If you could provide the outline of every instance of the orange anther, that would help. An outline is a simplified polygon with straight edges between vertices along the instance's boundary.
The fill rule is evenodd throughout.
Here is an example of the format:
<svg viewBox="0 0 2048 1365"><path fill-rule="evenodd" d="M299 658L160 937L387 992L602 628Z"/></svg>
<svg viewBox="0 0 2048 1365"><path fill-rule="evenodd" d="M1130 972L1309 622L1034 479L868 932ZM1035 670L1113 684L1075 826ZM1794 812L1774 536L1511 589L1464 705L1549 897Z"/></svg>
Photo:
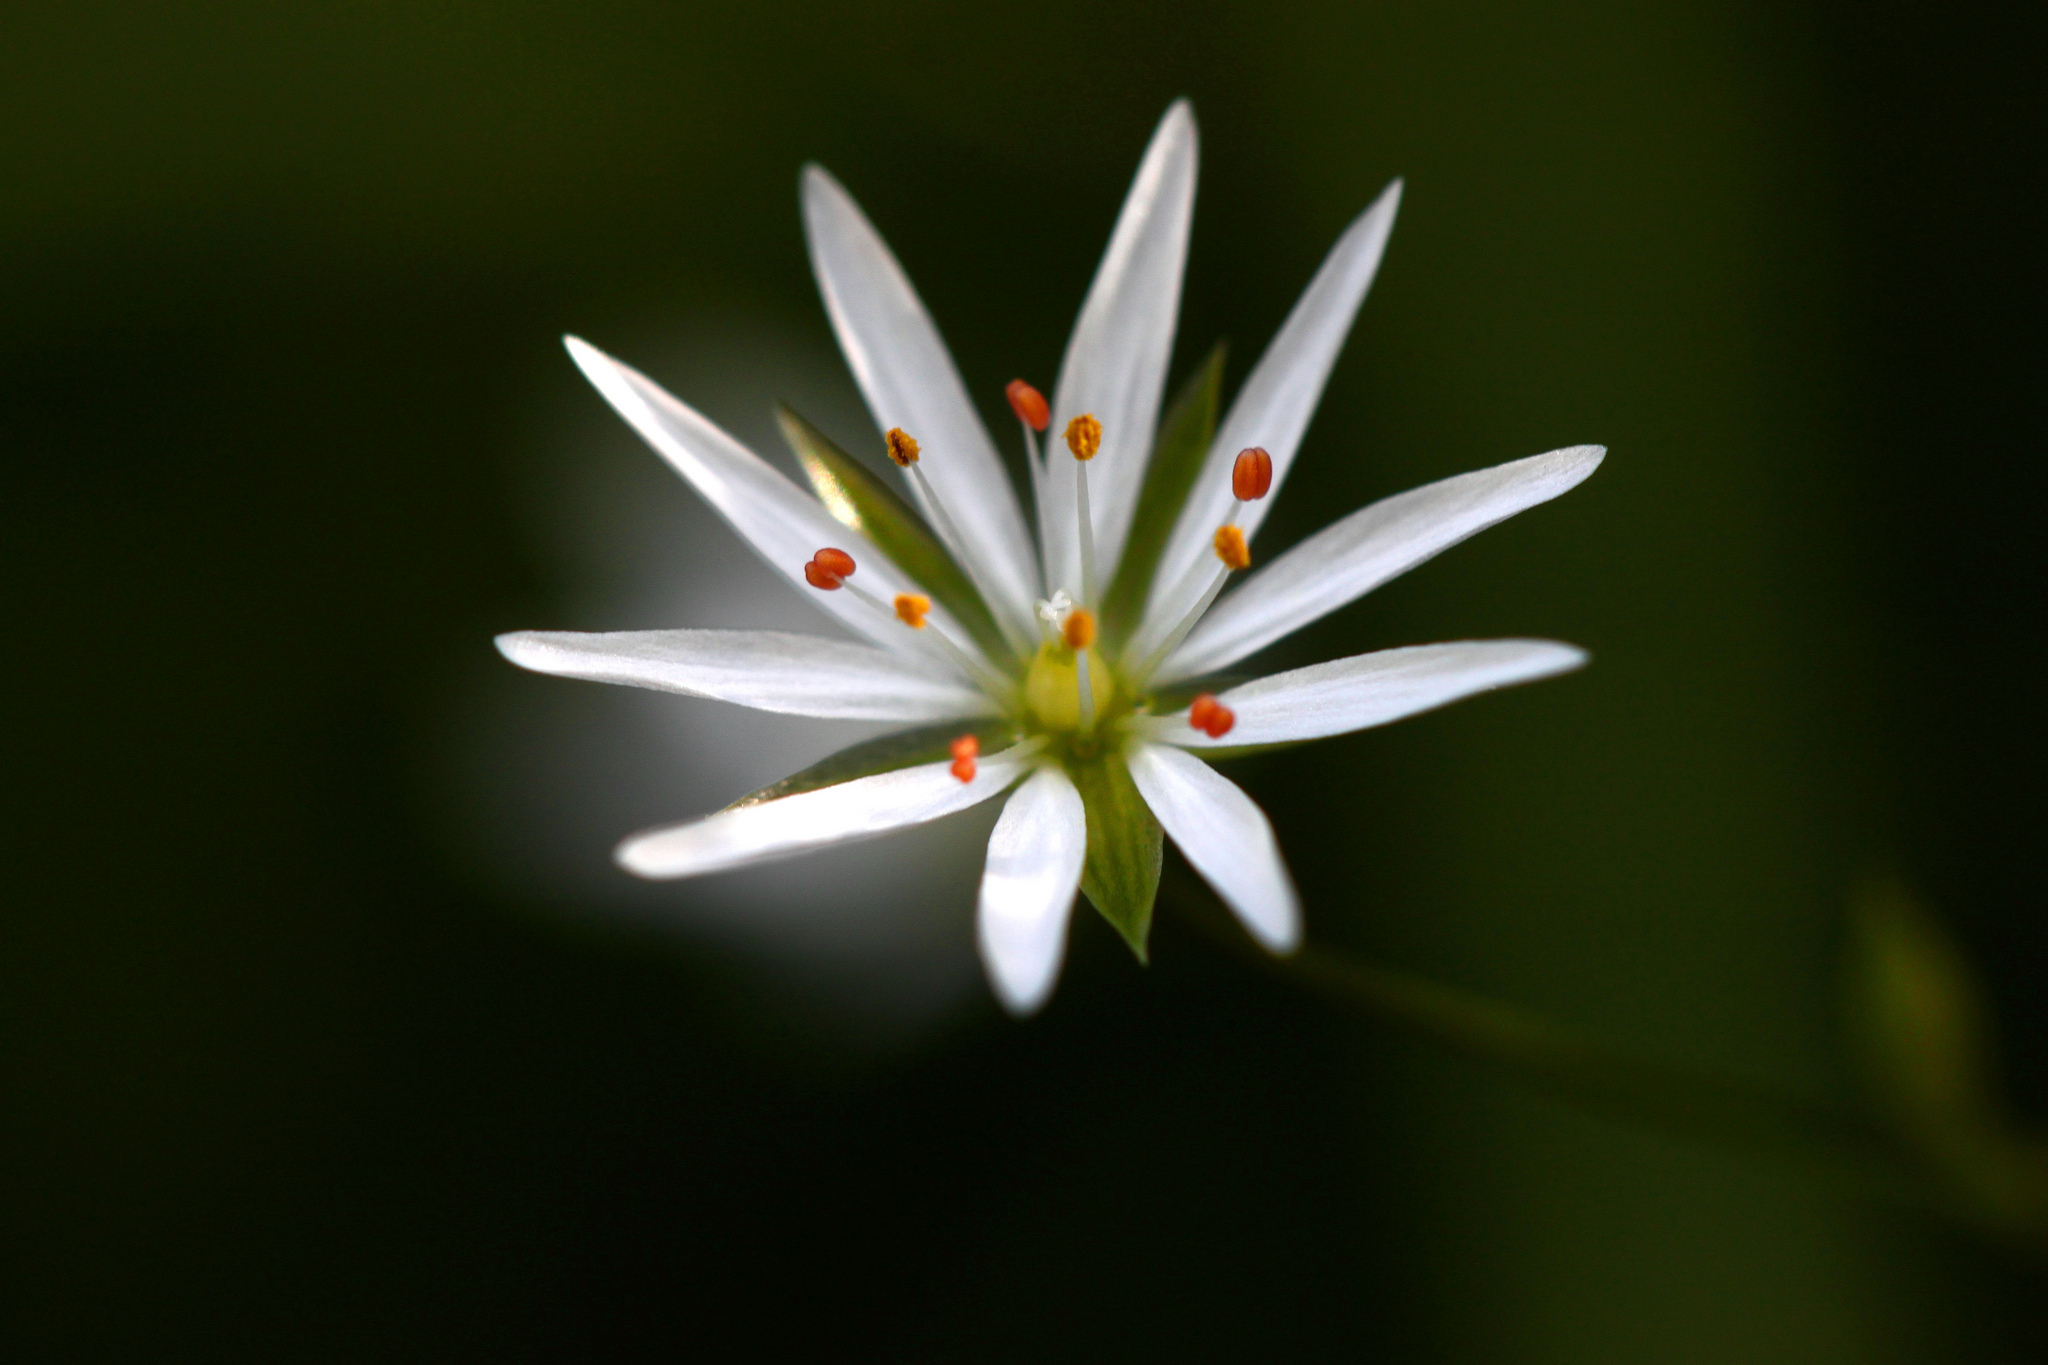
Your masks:
<svg viewBox="0 0 2048 1365"><path fill-rule="evenodd" d="M1229 571L1241 571L1250 565L1250 555L1243 531L1236 526L1227 524L1219 528L1215 534L1213 544L1216 555Z"/></svg>
<svg viewBox="0 0 2048 1365"><path fill-rule="evenodd" d="M1249 447L1239 453L1233 466L1232 483L1234 496L1241 501L1253 501L1263 498L1270 489L1273 476L1272 461L1269 453L1263 447Z"/></svg>
<svg viewBox="0 0 2048 1365"><path fill-rule="evenodd" d="M1096 637L1096 622L1091 612L1084 608L1076 607L1069 613L1062 627L1063 638L1069 649L1077 651L1084 650L1093 644Z"/></svg>
<svg viewBox="0 0 2048 1365"><path fill-rule="evenodd" d="M978 737L970 733L959 737L951 742L950 749L953 759L950 770L953 776L964 784L973 781L976 775L976 761L980 748Z"/></svg>
<svg viewBox="0 0 2048 1365"><path fill-rule="evenodd" d="M1035 431L1043 432L1049 424L1050 412L1046 399L1035 387L1021 379L1015 379L1006 386L1005 393L1009 403L1019 420Z"/></svg>
<svg viewBox="0 0 2048 1365"><path fill-rule="evenodd" d="M899 466L907 468L918 462L920 455L919 443L900 428L891 428L886 435L887 452L890 459Z"/></svg>
<svg viewBox="0 0 2048 1365"><path fill-rule="evenodd" d="M1188 718L1190 727L1203 732L1212 738L1220 738L1234 727L1235 716L1233 711L1219 703L1213 694L1203 693L1197 696L1190 705Z"/></svg>
<svg viewBox="0 0 2048 1365"><path fill-rule="evenodd" d="M899 620L915 629L923 629L926 623L925 618L930 609L930 599L922 594L904 593L894 597L894 608Z"/></svg>
<svg viewBox="0 0 2048 1365"><path fill-rule="evenodd" d="M803 569L806 580L813 587L822 590L835 590L842 586L843 579L855 572L855 562L851 556L842 550L827 547L819 550Z"/></svg>
<svg viewBox="0 0 2048 1365"><path fill-rule="evenodd" d="M1066 428L1065 441L1074 458L1081 461L1091 460L1099 451L1102 434L1102 427L1095 417L1087 413L1072 419Z"/></svg>

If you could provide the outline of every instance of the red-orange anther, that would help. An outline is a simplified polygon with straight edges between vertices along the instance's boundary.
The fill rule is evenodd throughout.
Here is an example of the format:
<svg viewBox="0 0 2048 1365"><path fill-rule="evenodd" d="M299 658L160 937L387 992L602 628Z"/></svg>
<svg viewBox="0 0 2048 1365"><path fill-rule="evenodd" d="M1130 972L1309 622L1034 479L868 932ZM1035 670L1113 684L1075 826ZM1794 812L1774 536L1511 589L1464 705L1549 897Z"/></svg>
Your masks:
<svg viewBox="0 0 2048 1365"><path fill-rule="evenodd" d="M803 569L806 580L813 587L822 590L835 590L842 586L843 580L855 571L855 562L851 556L842 550L827 547L819 550Z"/></svg>
<svg viewBox="0 0 2048 1365"><path fill-rule="evenodd" d="M1075 607L1068 616L1062 627L1062 636L1068 648L1076 651L1085 650L1093 644L1096 637L1096 622L1092 614L1085 608Z"/></svg>
<svg viewBox="0 0 2048 1365"><path fill-rule="evenodd" d="M976 777L976 761L980 748L978 737L970 733L959 737L951 742L950 749L953 759L950 771L955 778L963 783L971 782Z"/></svg>
<svg viewBox="0 0 2048 1365"><path fill-rule="evenodd" d="M1219 703L1213 694L1203 692L1195 698L1189 707L1189 723L1192 728L1202 731L1212 738L1220 738L1234 728L1235 716L1233 711Z"/></svg>
<svg viewBox="0 0 2048 1365"><path fill-rule="evenodd" d="M1047 401L1039 390L1022 379L1015 379L1006 386L1005 393L1008 401L1018 419L1035 431L1043 432L1049 425L1050 413Z"/></svg>
<svg viewBox="0 0 2048 1365"><path fill-rule="evenodd" d="M1270 489L1273 476L1272 461L1269 453L1263 447L1251 447L1240 451L1234 463L1232 477L1233 493L1238 500L1247 502L1263 498Z"/></svg>

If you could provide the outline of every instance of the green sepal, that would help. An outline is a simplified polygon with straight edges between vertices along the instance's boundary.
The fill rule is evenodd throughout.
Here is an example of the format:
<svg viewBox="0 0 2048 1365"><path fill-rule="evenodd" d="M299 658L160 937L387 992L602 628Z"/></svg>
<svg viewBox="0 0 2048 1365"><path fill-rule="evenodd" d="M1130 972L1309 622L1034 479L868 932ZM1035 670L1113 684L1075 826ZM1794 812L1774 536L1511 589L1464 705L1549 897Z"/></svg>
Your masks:
<svg viewBox="0 0 2048 1365"><path fill-rule="evenodd" d="M1162 421L1116 575L1103 599L1102 630L1112 641L1123 642L1138 626L1160 558L1213 440L1217 421L1226 346L1220 340L1174 398Z"/></svg>
<svg viewBox="0 0 2048 1365"><path fill-rule="evenodd" d="M777 416L784 435L819 498L833 517L843 525L862 533L960 623L993 660L1008 660L1015 656L978 591L911 505L811 423L785 405L778 405Z"/></svg>
<svg viewBox="0 0 2048 1365"><path fill-rule="evenodd" d="M1163 830L1138 791L1121 754L1108 753L1081 760L1070 760L1066 768L1085 802L1087 847L1081 886L1090 902L1123 937L1141 962L1147 961L1149 929L1161 873Z"/></svg>
<svg viewBox="0 0 2048 1365"><path fill-rule="evenodd" d="M934 724L884 735L848 747L792 775L737 800L725 809L736 809L807 792L864 777L948 759L952 742L964 734L975 734L985 754L999 751L1021 738L1013 722L1000 718L983 718Z"/></svg>

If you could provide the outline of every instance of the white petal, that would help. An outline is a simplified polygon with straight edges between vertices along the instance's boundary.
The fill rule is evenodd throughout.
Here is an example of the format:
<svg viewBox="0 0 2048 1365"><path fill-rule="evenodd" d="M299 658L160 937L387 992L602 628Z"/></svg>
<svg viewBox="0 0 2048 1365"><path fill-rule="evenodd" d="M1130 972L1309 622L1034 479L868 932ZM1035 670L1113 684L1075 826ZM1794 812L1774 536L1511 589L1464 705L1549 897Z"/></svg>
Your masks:
<svg viewBox="0 0 2048 1365"><path fill-rule="evenodd" d="M726 810L693 821L637 834L619 844L614 857L624 869L646 878L684 878L789 856L830 844L868 838L954 813L1000 794L1023 773L1021 761L998 755L980 760L975 778L964 784L952 775L948 761L897 770L795 795Z"/></svg>
<svg viewBox="0 0 2048 1365"><path fill-rule="evenodd" d="M977 938L983 961L997 995L1014 1015L1032 1014L1050 994L1061 966L1070 912L1080 881L1086 847L1085 809L1076 787L1056 765L1044 765L1011 796L991 835L979 899Z"/></svg>
<svg viewBox="0 0 2048 1365"><path fill-rule="evenodd" d="M1300 941L1299 901L1266 817L1242 790L1193 755L1167 745L1140 743L1127 756L1131 774L1143 798L1182 853L1262 944L1279 954L1291 951Z"/></svg>
<svg viewBox="0 0 2048 1365"><path fill-rule="evenodd" d="M813 590L803 579L802 567L822 547L838 547L855 556L860 585L885 601L917 587L868 540L832 518L821 504L722 430L639 373L572 335L564 342L573 359L611 405L700 493L762 558L791 581L806 598L853 629L897 653L927 658L941 657L913 631L879 615L846 592ZM931 617L962 647L979 654L972 641L944 611L934 606Z"/></svg>
<svg viewBox="0 0 2048 1365"><path fill-rule="evenodd" d="M1150 455L1174 336L1197 178L1197 133L1191 107L1184 99L1171 106L1162 119L1141 162L1069 342L1055 392L1048 438L1047 505L1039 508L1048 584L1080 591L1074 463L1062 440L1068 420L1085 412L1094 415L1103 427L1102 446L1088 469L1097 572L1106 586L1120 558Z"/></svg>
<svg viewBox="0 0 2048 1365"><path fill-rule="evenodd" d="M1185 712L1145 720L1144 731L1154 739L1197 749L1315 739L1390 723L1484 691L1552 676L1584 665L1587 655L1571 645L1539 640L1500 640L1447 643L1394 649L1350 657L1273 675L1228 690L1217 699L1235 714L1235 725L1217 740L1188 726Z"/></svg>
<svg viewBox="0 0 2048 1365"><path fill-rule="evenodd" d="M1222 668L1334 610L1440 552L1518 512L1562 494L1588 477L1604 458L1603 446L1572 447L1447 479L1376 502L1331 525L1250 575L1246 582L1221 599L1158 673L1163 682Z"/></svg>
<svg viewBox="0 0 2048 1365"><path fill-rule="evenodd" d="M1237 454L1248 446L1264 447L1273 461L1273 480L1268 496L1245 507L1237 521L1250 538L1275 502L1321 396L1325 383L1379 266L1401 198L1402 184L1397 179L1351 224L1336 243L1242 387L1217 432L1201 472L1164 551L1151 598L1164 609L1166 596L1207 553L1211 538L1234 504L1230 473Z"/></svg>
<svg viewBox="0 0 2048 1365"><path fill-rule="evenodd" d="M497 636L496 646L511 662L538 672L593 681L618 683L726 701L766 711L816 717L892 721L934 721L994 713L995 705L986 695L932 669L875 648L823 638L778 632L675 629L600 633L526 631Z"/></svg>
<svg viewBox="0 0 2048 1365"><path fill-rule="evenodd" d="M811 164L802 172L802 207L812 266L838 340L879 428L900 427L921 444L920 466L968 544L953 547L991 600L989 604L1007 634L1027 648L1037 638L1030 611L1040 593L1038 568L1015 492L935 324L890 250L846 190L822 168ZM910 479L913 496L924 507L923 490Z"/></svg>

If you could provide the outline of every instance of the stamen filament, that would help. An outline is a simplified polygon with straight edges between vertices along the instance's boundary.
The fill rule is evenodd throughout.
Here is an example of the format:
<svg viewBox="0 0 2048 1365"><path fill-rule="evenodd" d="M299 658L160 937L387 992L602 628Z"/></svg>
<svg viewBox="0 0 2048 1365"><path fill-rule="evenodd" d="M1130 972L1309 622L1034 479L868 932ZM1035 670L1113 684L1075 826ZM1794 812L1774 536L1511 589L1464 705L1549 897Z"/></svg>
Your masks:
<svg viewBox="0 0 2048 1365"><path fill-rule="evenodd" d="M1095 721L1095 703L1090 663L1090 651L1096 637L1096 626L1093 614L1084 607L1077 607L1069 615L1062 628L1062 640L1073 653L1076 663L1076 677L1079 729L1083 736L1092 732Z"/></svg>
<svg viewBox="0 0 2048 1365"><path fill-rule="evenodd" d="M1076 497L1081 575L1081 599L1083 603L1095 603L1094 545L1086 466L1099 452L1103 432L1099 421L1091 414L1083 414L1072 419L1066 428L1065 441L1076 462Z"/></svg>
<svg viewBox="0 0 2048 1365"><path fill-rule="evenodd" d="M1081 601L1088 604L1096 601L1094 590L1095 582L1094 546L1086 461L1077 460L1075 464L1077 481L1076 492L1080 561Z"/></svg>
<svg viewBox="0 0 2048 1365"><path fill-rule="evenodd" d="M915 627L921 635L937 644L945 654L990 695L1007 700L1011 697L1013 690L1011 683L967 653L934 623L927 621L923 626ZM898 625L907 625L896 608L849 581L842 580L840 586L877 613Z"/></svg>
<svg viewBox="0 0 2048 1365"><path fill-rule="evenodd" d="M908 472L919 490L943 546L964 570L984 601L992 605L1001 600L982 573L979 557L970 552L970 546L922 469L920 444L900 428L892 428L885 437L889 459ZM1029 640L1010 619L1008 613L997 610L993 612L999 630L1008 645L1020 654L1028 653Z"/></svg>
<svg viewBox="0 0 2048 1365"><path fill-rule="evenodd" d="M1141 668L1135 670L1136 678L1141 685L1178 647L1198 623L1224 587L1231 573L1229 566L1220 565L1216 575L1202 596L1169 634L1164 642L1147 659Z"/></svg>

